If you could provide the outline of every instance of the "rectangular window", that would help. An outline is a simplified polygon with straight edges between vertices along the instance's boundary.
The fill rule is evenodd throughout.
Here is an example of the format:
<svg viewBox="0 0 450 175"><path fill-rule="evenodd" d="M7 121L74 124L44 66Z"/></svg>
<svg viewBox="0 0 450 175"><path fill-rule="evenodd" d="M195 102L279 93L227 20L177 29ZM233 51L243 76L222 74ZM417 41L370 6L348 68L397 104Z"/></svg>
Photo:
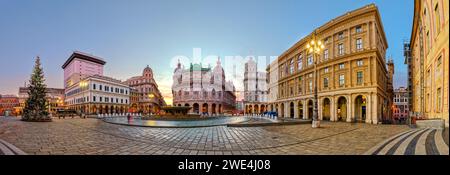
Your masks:
<svg viewBox="0 0 450 175"><path fill-rule="evenodd" d="M298 93L301 94L302 94L302 85L303 87L302 77L299 77L298 89Z"/></svg>
<svg viewBox="0 0 450 175"><path fill-rule="evenodd" d="M342 32L341 31L338 35L338 39L343 39L344 37L344 33Z"/></svg>
<svg viewBox="0 0 450 175"><path fill-rule="evenodd" d="M340 76L339 74L339 86L342 87L345 85L345 77L342 73Z"/></svg>
<svg viewBox="0 0 450 175"><path fill-rule="evenodd" d="M308 66L311 66L313 63L313 55L312 54L308 54L307 62Z"/></svg>
<svg viewBox="0 0 450 175"><path fill-rule="evenodd" d="M283 72L284 74L284 65L285 64L281 65L280 73L280 77L283 77L284 76Z"/></svg>
<svg viewBox="0 0 450 175"><path fill-rule="evenodd" d="M436 108L437 112L441 112L441 108L442 104L441 106L442 101L441 90L441 88L438 88L437 91L437 105L436 103L437 107Z"/></svg>
<svg viewBox="0 0 450 175"><path fill-rule="evenodd" d="M99 90L102 90L102 85L99 85Z"/></svg>
<svg viewBox="0 0 450 175"><path fill-rule="evenodd" d="M363 47L362 43L362 39L360 38L359 37L356 41L356 48L357 50L361 50Z"/></svg>
<svg viewBox="0 0 450 175"><path fill-rule="evenodd" d="M359 60L358 59L357 64L358 67L363 66L363 60Z"/></svg>
<svg viewBox="0 0 450 175"><path fill-rule="evenodd" d="M313 84L311 79L309 82L309 92L312 92L312 86Z"/></svg>
<svg viewBox="0 0 450 175"><path fill-rule="evenodd" d="M329 72L329 68L327 66L325 69L324 67L324 72L327 73Z"/></svg>
<svg viewBox="0 0 450 175"><path fill-rule="evenodd" d="M439 34L440 30L440 16L438 4L436 4L435 9L435 29L436 29L435 33L438 34Z"/></svg>
<svg viewBox="0 0 450 175"><path fill-rule="evenodd" d="M96 90L96 84L93 84L93 90Z"/></svg>
<svg viewBox="0 0 450 175"><path fill-rule="evenodd" d="M298 64L297 62L298 66L298 70L300 70L304 67L302 66L303 64L303 56L301 53L298 58Z"/></svg>
<svg viewBox="0 0 450 175"><path fill-rule="evenodd" d="M357 26L356 29L356 33L361 33L362 31L362 27L361 26Z"/></svg>
<svg viewBox="0 0 450 175"><path fill-rule="evenodd" d="M326 77L324 79L323 86L324 84L324 88L328 88L328 83L329 79L330 78Z"/></svg>
<svg viewBox="0 0 450 175"><path fill-rule="evenodd" d="M289 73L292 74L294 73L294 59L292 59L291 58L290 63Z"/></svg>
<svg viewBox="0 0 450 175"><path fill-rule="evenodd" d="M341 42L339 45L338 43L338 53L339 55L343 55L344 53L344 46Z"/></svg>
<svg viewBox="0 0 450 175"><path fill-rule="evenodd" d="M344 63L340 63L342 64L339 64L339 69L344 69L345 68L345 64Z"/></svg>
<svg viewBox="0 0 450 175"><path fill-rule="evenodd" d="M324 60L328 60L329 56L329 51L330 50L326 49L324 51Z"/></svg>
<svg viewBox="0 0 450 175"><path fill-rule="evenodd" d="M360 85L363 83L363 72L362 71L358 71L357 74L357 84Z"/></svg>
<svg viewBox="0 0 450 175"><path fill-rule="evenodd" d="M99 102L102 102L102 97L99 97Z"/></svg>
<svg viewBox="0 0 450 175"><path fill-rule="evenodd" d="M96 102L96 96L93 96L93 102Z"/></svg>

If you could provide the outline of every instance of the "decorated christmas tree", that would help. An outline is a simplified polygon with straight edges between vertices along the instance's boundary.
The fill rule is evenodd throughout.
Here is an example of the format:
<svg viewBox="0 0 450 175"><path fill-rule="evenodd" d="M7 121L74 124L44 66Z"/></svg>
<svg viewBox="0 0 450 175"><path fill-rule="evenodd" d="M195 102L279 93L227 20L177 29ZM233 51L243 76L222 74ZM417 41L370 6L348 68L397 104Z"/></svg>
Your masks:
<svg viewBox="0 0 450 175"><path fill-rule="evenodd" d="M30 80L30 84L28 87L28 94L29 96L25 103L25 106L23 112L22 120L27 121L51 121L51 117L49 115L47 106L46 93L46 88L44 74L42 67L41 68L40 58L36 57L34 69Z"/></svg>

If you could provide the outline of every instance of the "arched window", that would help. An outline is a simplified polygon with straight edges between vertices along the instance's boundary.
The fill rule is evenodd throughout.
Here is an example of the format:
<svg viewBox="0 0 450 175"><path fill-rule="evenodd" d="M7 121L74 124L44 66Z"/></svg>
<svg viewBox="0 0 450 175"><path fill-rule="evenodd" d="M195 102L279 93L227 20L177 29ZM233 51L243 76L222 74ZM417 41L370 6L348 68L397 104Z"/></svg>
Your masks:
<svg viewBox="0 0 450 175"><path fill-rule="evenodd" d="M299 71L300 70L303 68L303 55L301 52L299 56L298 55L298 60L297 65L298 63L297 67Z"/></svg>
<svg viewBox="0 0 450 175"><path fill-rule="evenodd" d="M292 74L294 73L294 59L292 59L291 58L290 63L289 73Z"/></svg>

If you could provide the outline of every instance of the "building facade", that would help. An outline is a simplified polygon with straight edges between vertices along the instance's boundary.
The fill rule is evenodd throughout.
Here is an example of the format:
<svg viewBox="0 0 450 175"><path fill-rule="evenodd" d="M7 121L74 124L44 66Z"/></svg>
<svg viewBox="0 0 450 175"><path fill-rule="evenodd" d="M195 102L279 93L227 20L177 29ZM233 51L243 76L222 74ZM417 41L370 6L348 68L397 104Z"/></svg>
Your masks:
<svg viewBox="0 0 450 175"><path fill-rule="evenodd" d="M403 44L403 48L404 64L408 65L407 66L407 86L406 88L408 92L408 109L412 109L412 87L412 65L412 59L411 54L410 43L409 41L405 41ZM408 118L410 116L412 116L411 110L409 110Z"/></svg>
<svg viewBox="0 0 450 175"><path fill-rule="evenodd" d="M378 8L373 4L369 5L347 13L330 21L302 39L282 54L276 61L278 65L278 98L274 107L277 111L279 117L285 117L311 119L313 114L314 82L315 70L317 74L318 103L319 120L342 121L350 122L355 121L377 124L387 119L391 109L388 105L389 101L388 88L389 78L385 54L388 46ZM313 34L325 45L318 57L316 67L313 55L307 51L306 44L310 41Z"/></svg>
<svg viewBox="0 0 450 175"><path fill-rule="evenodd" d="M68 108L74 110L84 113L93 115L96 114L102 114L125 113L129 112L128 110L130 102L130 89L128 85L118 80L108 77L98 75L94 75L85 78L81 81L69 86L65 90L65 102Z"/></svg>
<svg viewBox="0 0 450 175"><path fill-rule="evenodd" d="M235 87L231 81L226 81L225 73L221 65L220 59L219 58L216 65L213 69L210 66L206 68L199 64L192 64L186 69L179 63L174 71L172 88L173 100L173 106L187 106L192 107L189 113L206 114L219 114L234 111L236 103Z"/></svg>
<svg viewBox="0 0 450 175"><path fill-rule="evenodd" d="M268 107L269 111L274 112L278 112L278 108L276 108L276 106L278 98L278 72L279 74L278 67L278 63L277 61L273 61L266 69L267 74L268 90Z"/></svg>
<svg viewBox="0 0 450 175"><path fill-rule="evenodd" d="M98 57L85 53L77 51L75 51L67 60L63 65L62 68L64 71L64 88L65 88L81 81L81 80L93 75L103 75L103 67L106 63L102 58Z"/></svg>
<svg viewBox="0 0 450 175"><path fill-rule="evenodd" d="M245 113L250 114L260 114L267 111L268 92L267 87L267 81L266 72L262 72L258 71L258 63L253 60L251 57L245 64L244 77L243 84L244 82L244 95Z"/></svg>
<svg viewBox="0 0 450 175"><path fill-rule="evenodd" d="M403 123L408 119L409 113L409 93L408 89L404 88L405 87L401 87L399 88L394 90L394 97L393 101L394 105L393 114L393 118L396 124L397 123Z"/></svg>
<svg viewBox="0 0 450 175"><path fill-rule="evenodd" d="M18 106L19 108L19 99L17 96L13 95L0 95L0 116L14 116L19 115Z"/></svg>
<svg viewBox="0 0 450 175"><path fill-rule="evenodd" d="M449 14L448 1L438 0L415 0L414 7L414 15L412 33L410 38L412 74L411 78L412 84L412 111L413 115L419 118L434 119L444 119L447 125L449 117L449 77Z"/></svg>
<svg viewBox="0 0 450 175"><path fill-rule="evenodd" d="M47 88L46 91L46 101L47 99L49 113L51 114L55 113L58 109L64 109L65 107L64 100L65 96L64 93L64 89L58 88ZM27 100L29 96L28 93L29 89L26 87L20 87L19 90L19 105L18 112L19 110L19 115L23 114L23 110L25 106Z"/></svg>
<svg viewBox="0 0 450 175"><path fill-rule="evenodd" d="M128 112L130 101L130 89L128 85L119 80L109 77L103 75L103 67L106 63L102 58L81 52L76 51L71 55L63 65L65 86L64 93L66 107L82 113L91 114L101 114L124 113Z"/></svg>
<svg viewBox="0 0 450 175"><path fill-rule="evenodd" d="M158 113L162 106L167 106L156 82L153 77L153 71L147 64L147 67L143 71L142 75L140 76L133 77L125 81L125 84L129 85L133 92L132 96L137 95L138 97L137 101L133 100L131 104L131 109L141 113Z"/></svg>

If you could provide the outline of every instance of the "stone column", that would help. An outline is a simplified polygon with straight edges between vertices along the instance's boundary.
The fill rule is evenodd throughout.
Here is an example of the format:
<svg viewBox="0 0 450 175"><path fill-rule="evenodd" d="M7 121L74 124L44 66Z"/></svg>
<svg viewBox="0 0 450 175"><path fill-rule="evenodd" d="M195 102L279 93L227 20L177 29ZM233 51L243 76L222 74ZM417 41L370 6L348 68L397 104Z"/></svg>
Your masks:
<svg viewBox="0 0 450 175"><path fill-rule="evenodd" d="M367 95L366 96L366 120L365 122L369 124L372 123L372 103L371 96L373 95L369 94Z"/></svg>
<svg viewBox="0 0 450 175"><path fill-rule="evenodd" d="M353 109L352 105L353 107L352 102L351 95L348 95L347 98L347 117L346 121L348 122L352 122L352 107Z"/></svg>
<svg viewBox="0 0 450 175"><path fill-rule="evenodd" d="M333 97L328 98L330 99L330 121L336 121L335 118L335 101Z"/></svg>
<svg viewBox="0 0 450 175"><path fill-rule="evenodd" d="M289 102L285 102L284 104L285 108L285 112L286 116L285 114L284 118L289 118L290 116L290 106Z"/></svg>
<svg viewBox="0 0 450 175"><path fill-rule="evenodd" d="M374 124L378 124L378 98L376 93L372 95L373 106L372 111L373 109L372 114L373 112L372 117L372 123Z"/></svg>
<svg viewBox="0 0 450 175"><path fill-rule="evenodd" d="M213 105L208 103L208 114L211 115L212 115L213 111L212 106Z"/></svg>
<svg viewBox="0 0 450 175"><path fill-rule="evenodd" d="M294 118L299 118L299 112L298 105L298 101L294 101Z"/></svg>
<svg viewBox="0 0 450 175"><path fill-rule="evenodd" d="M321 101L322 101L319 97L318 99L318 103L317 101L318 105L318 118L319 120L323 120L323 107Z"/></svg>
<svg viewBox="0 0 450 175"><path fill-rule="evenodd" d="M308 113L307 104L306 105L307 101L305 100L303 100L303 119L308 119L308 115L307 117Z"/></svg>

